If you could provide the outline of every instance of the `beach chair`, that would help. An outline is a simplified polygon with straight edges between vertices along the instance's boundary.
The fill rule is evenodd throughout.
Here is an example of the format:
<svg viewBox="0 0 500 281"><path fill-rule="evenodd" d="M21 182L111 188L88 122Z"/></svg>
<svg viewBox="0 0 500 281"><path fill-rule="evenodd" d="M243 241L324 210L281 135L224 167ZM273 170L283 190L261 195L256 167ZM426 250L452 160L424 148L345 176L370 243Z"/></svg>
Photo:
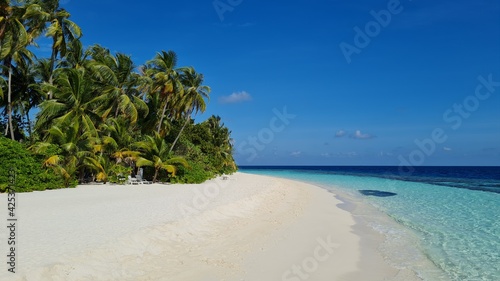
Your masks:
<svg viewBox="0 0 500 281"><path fill-rule="evenodd" d="M137 176L136 174L136 178L140 185L141 184L152 184L152 182L150 181L148 181L144 179L142 179L142 176L138 174Z"/></svg>
<svg viewBox="0 0 500 281"><path fill-rule="evenodd" d="M136 179L138 178L135 178L129 175L128 178L127 184L136 185L140 184L138 180Z"/></svg>

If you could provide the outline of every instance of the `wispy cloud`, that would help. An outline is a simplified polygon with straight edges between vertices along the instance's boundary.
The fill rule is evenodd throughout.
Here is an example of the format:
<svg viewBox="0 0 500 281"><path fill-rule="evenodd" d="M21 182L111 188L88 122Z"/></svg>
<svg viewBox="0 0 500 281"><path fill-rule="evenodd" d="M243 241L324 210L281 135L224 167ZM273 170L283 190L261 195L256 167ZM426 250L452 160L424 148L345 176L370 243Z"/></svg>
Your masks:
<svg viewBox="0 0 500 281"><path fill-rule="evenodd" d="M295 151L291 153L290 156L294 157L298 157L303 153L301 151Z"/></svg>
<svg viewBox="0 0 500 281"><path fill-rule="evenodd" d="M349 133L348 131L344 130L340 130L335 133L335 138L341 138L349 135L350 138L355 139L362 139L360 140L372 139L376 137L375 135L370 134L366 133L362 133L360 130L356 130L354 133L350 134Z"/></svg>
<svg viewBox="0 0 500 281"><path fill-rule="evenodd" d="M343 130L340 130L336 132L335 137L338 138L343 137L347 135L347 132Z"/></svg>
<svg viewBox="0 0 500 281"><path fill-rule="evenodd" d="M223 104L227 104L238 103L242 102L251 101L252 99L251 95L245 91L241 91L243 92L235 92L228 96L223 96L219 98L219 102Z"/></svg>
<svg viewBox="0 0 500 281"><path fill-rule="evenodd" d="M452 149L452 148L447 147L443 147L443 150L448 152L453 150Z"/></svg>
<svg viewBox="0 0 500 281"><path fill-rule="evenodd" d="M351 138L356 139L364 140L371 139L375 138L376 136L371 134L363 133L359 130L356 130L355 133L350 136Z"/></svg>

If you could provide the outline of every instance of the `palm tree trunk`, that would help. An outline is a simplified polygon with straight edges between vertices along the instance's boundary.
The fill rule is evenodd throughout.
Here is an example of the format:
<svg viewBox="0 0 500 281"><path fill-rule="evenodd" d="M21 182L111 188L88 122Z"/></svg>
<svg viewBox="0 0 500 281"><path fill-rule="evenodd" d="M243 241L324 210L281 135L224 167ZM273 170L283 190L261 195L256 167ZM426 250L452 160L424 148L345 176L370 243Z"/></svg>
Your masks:
<svg viewBox="0 0 500 281"><path fill-rule="evenodd" d="M84 171L85 173L84 167L80 167L79 176L79 182L82 183L85 177L83 176L85 176Z"/></svg>
<svg viewBox="0 0 500 281"><path fill-rule="evenodd" d="M53 94L51 89L48 93L48 98L49 100L52 99ZM51 73L49 80L49 84L52 85L53 83L53 78Z"/></svg>
<svg viewBox="0 0 500 281"><path fill-rule="evenodd" d="M188 123L191 119L191 112L190 114L189 112L188 117L184 123L176 138L173 143L169 151L169 155L173 150L173 149L177 142L180 137L180 136Z"/></svg>
<svg viewBox="0 0 500 281"><path fill-rule="evenodd" d="M4 36L6 28L6 24L2 24L0 30L0 40L3 40L4 38Z"/></svg>
<svg viewBox="0 0 500 281"><path fill-rule="evenodd" d="M26 113L26 118L28 123L28 127L29 139L33 138L32 137L32 130L31 121L29 115L29 110L27 110Z"/></svg>
<svg viewBox="0 0 500 281"><path fill-rule="evenodd" d="M118 104L115 111L114 119L115 118L116 119L117 118L119 113L119 109Z"/></svg>
<svg viewBox="0 0 500 281"><path fill-rule="evenodd" d="M14 136L14 132L12 122L12 91L11 87L12 71L12 66L10 62L9 63L9 70L8 89L8 106L7 110L8 118L8 123L10 134L12 140L15 140Z"/></svg>
<svg viewBox="0 0 500 281"><path fill-rule="evenodd" d="M163 122L163 120L165 116L167 106L168 102L168 97L163 108L162 113L159 124L158 125L157 129L157 133L160 133L161 129L161 126Z"/></svg>
<svg viewBox="0 0 500 281"><path fill-rule="evenodd" d="M156 183L157 175L158 177L159 168L155 168L155 173L153 179L153 183Z"/></svg>
<svg viewBox="0 0 500 281"><path fill-rule="evenodd" d="M50 60L49 75L49 81L48 81L50 85L53 85L53 73L55 62L57 56L57 52L54 46L55 44L55 38L54 41L52 48L52 52ZM48 98L49 100L52 99L53 94L51 89L48 93Z"/></svg>

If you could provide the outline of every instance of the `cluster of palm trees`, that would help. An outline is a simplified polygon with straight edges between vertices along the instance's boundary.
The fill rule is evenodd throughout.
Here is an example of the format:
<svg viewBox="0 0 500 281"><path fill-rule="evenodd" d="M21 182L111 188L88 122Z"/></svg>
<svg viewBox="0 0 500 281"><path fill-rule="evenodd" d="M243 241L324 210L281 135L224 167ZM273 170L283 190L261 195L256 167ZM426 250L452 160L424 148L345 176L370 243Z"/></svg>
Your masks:
<svg viewBox="0 0 500 281"><path fill-rule="evenodd" d="M87 177L106 182L135 171L140 167L150 167L154 182L158 179L159 173L164 170L171 176L175 176L177 166L190 166L184 157L175 156L176 146L187 126L193 127L192 116L205 110L210 91L209 87L203 84L203 76L191 67L177 67L177 55L172 51L161 51L151 60L139 67L135 66L130 56L119 53L114 54L98 44L84 49L80 40L82 33L78 25L69 20L70 14L59 6L59 0L38 0L16 1L0 0L0 60L2 69L0 79L0 103L5 121L3 125L4 135L14 140L25 140L35 153L44 153L48 156L43 165L54 168L65 180L68 185L76 179L83 180ZM207 141L217 138L204 153L215 151L218 155L208 155L221 162L221 169L228 167L235 168L229 131L222 125L218 117L212 117L201 125L207 128L213 127L207 136L202 136ZM52 50L50 58L38 58L30 51L36 44L36 40L43 35L52 40ZM35 123L29 118L33 110L38 110Z"/></svg>

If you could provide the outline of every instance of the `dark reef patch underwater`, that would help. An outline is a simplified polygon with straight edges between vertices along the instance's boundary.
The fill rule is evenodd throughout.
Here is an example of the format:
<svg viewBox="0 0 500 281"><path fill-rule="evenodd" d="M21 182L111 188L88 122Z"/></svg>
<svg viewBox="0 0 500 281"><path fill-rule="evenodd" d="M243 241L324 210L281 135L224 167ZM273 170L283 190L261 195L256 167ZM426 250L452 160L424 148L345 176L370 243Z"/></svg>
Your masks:
<svg viewBox="0 0 500 281"><path fill-rule="evenodd" d="M396 193L383 191L377 190L359 190L360 193L366 196L386 197L396 196L398 194Z"/></svg>

